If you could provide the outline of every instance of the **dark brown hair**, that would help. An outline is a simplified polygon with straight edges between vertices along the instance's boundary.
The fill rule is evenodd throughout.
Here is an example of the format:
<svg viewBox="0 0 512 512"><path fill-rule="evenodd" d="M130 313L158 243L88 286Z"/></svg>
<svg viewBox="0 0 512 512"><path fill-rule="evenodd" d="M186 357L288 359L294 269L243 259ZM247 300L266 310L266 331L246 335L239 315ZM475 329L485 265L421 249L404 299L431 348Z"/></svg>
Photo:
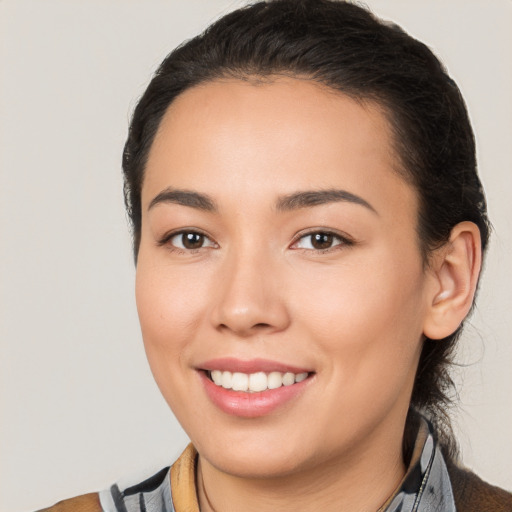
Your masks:
<svg viewBox="0 0 512 512"><path fill-rule="evenodd" d="M277 75L295 76L316 81L361 101L376 101L385 111L393 131L395 148L400 161L398 172L416 188L419 197L418 238L426 265L430 252L447 241L454 226L461 221L472 221L480 228L483 252L488 242L489 230L484 193L476 169L474 137L464 102L459 90L443 66L427 46L408 35L398 26L378 19L366 9L349 2L330 0L275 0L251 4L219 19L202 34L186 42L169 54L160 66L135 109L123 155L126 206L132 223L135 259L139 248L141 224L141 191L148 154L162 118L172 101L183 91L201 83L224 77L257 80L270 80ZM453 384L448 372L453 350L461 331L462 326L444 340L425 340L411 399L412 406L430 416L448 455L453 454L455 446L446 409L452 398ZM405 432L410 431L412 422L410 417Z"/></svg>

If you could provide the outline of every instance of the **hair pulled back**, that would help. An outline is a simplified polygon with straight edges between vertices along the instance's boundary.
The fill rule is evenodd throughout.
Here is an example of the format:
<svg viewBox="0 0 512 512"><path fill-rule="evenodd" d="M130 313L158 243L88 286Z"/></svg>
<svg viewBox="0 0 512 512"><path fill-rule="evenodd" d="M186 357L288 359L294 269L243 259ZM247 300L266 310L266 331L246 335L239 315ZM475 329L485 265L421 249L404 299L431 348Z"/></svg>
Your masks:
<svg viewBox="0 0 512 512"><path fill-rule="evenodd" d="M399 162L398 171L417 191L419 199L418 238L426 266L430 252L447 241L454 226L461 221L472 221L479 227L483 252L488 244L489 230L484 193L477 174L474 137L464 102L459 90L440 62L427 47L404 32L400 27L377 19L368 10L348 2L332 0L275 0L251 4L219 19L202 34L184 43L169 54L158 69L134 111L123 155L124 187L126 207L132 224L135 258L139 248L141 225L141 191L148 154L162 118L172 101L182 92L199 84L221 78L268 81L279 75L294 76L316 81L360 101L374 101L382 107L392 128L395 149ZM449 369L454 347L461 331L463 326L443 340L425 340L410 404L426 414L434 424L447 455L456 453L445 405L451 402L453 387ZM414 422L410 415L406 428L405 442Z"/></svg>

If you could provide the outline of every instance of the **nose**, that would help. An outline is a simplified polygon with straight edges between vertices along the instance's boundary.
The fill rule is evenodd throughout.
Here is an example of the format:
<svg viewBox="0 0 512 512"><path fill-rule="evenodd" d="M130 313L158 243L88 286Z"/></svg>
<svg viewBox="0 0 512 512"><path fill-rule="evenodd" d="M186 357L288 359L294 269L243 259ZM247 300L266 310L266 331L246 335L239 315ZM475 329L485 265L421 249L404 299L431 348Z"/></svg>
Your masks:
<svg viewBox="0 0 512 512"><path fill-rule="evenodd" d="M219 286L216 292L216 299L211 318L214 326L218 330L228 332L244 338L260 334L269 334L285 330L291 321L286 303L286 295L279 274L278 264L269 257L261 254L246 254L231 254L223 263L222 276L219 280Z"/></svg>

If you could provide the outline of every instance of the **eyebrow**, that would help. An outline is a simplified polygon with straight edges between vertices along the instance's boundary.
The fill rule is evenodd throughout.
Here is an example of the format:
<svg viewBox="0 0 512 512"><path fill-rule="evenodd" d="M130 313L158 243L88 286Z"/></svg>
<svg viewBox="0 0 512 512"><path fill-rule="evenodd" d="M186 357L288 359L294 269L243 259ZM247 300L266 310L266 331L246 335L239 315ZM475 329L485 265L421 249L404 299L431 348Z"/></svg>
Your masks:
<svg viewBox="0 0 512 512"><path fill-rule="evenodd" d="M176 189L169 187L158 194L150 203L148 207L148 211L159 204L171 203L185 206L209 212L213 212L217 211L217 207L214 201L207 195L192 191Z"/></svg>
<svg viewBox="0 0 512 512"><path fill-rule="evenodd" d="M289 211L303 208L307 208L335 202L347 202L363 206L378 215L378 213L372 205L362 198L345 190L331 189L326 190L297 192L292 194L280 197L276 204L278 211Z"/></svg>
<svg viewBox="0 0 512 512"><path fill-rule="evenodd" d="M328 190L310 191L302 191L280 197L275 204L278 211L289 211L317 206L335 202L347 202L363 206L378 215L378 213L373 206L361 197L347 191L335 189L326 189ZM219 211L214 200L205 194L187 190L175 189L169 187L158 194L151 202L148 207L148 211L159 204L171 203L185 206L209 212L214 212Z"/></svg>

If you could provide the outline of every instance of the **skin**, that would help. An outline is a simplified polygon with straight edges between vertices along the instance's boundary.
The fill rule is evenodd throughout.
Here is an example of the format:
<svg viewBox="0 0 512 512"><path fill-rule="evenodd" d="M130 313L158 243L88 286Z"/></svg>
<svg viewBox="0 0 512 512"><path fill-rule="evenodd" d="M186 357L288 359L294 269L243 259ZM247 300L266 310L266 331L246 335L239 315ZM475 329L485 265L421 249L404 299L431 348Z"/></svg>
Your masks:
<svg viewBox="0 0 512 512"><path fill-rule="evenodd" d="M358 102L309 81L278 77L270 83L261 84L231 80L216 81L185 91L168 109L151 148L142 191L142 228L136 280L137 304L147 356L160 390L199 452L198 479L200 510L377 510L396 488L405 472L401 450L404 425L424 334L441 337L460 323L470 305L478 273L477 236L472 226L461 226L448 249L440 252L432 267L425 268L416 234L418 202L415 190L400 177L387 120L376 104ZM222 412L206 395L198 370L202 362L223 356L246 360L264 358L314 371L302 392L270 414L255 418L242 418ZM283 198L302 191L342 190L361 198L367 205L349 200L324 200L320 205L282 208ZM177 199L155 200L171 188L207 195L215 209ZM182 236L169 236L181 230L204 233L204 246L191 250L181 247ZM325 251L312 247L310 232L334 232L333 245ZM456 314L449 300L460 297Z"/></svg>

